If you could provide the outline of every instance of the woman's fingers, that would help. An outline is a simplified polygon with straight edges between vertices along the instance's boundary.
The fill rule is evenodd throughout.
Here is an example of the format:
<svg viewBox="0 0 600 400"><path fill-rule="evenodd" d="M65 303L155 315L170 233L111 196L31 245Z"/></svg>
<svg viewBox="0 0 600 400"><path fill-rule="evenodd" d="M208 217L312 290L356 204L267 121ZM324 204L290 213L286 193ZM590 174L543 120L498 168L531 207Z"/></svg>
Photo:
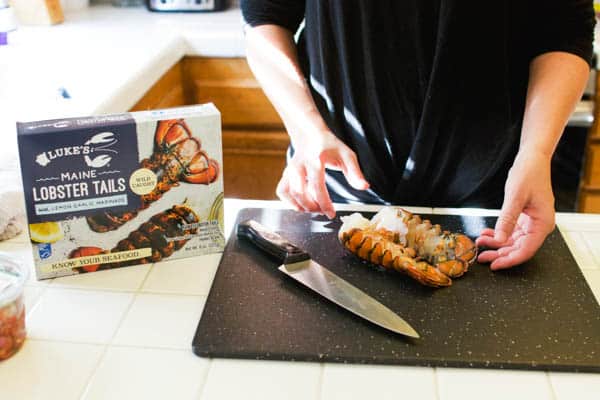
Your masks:
<svg viewBox="0 0 600 400"><path fill-rule="evenodd" d="M487 250L482 252L478 255L477 260L480 263L488 263L498 258L497 250Z"/></svg>
<svg viewBox="0 0 600 400"><path fill-rule="evenodd" d="M503 247L511 246L519 239L526 234L522 221L519 217L519 221L514 230L511 236L504 242L499 242L495 237L495 233L494 229L489 228L485 228L481 231L480 235L476 240L476 245L480 247L486 247L496 249Z"/></svg>
<svg viewBox="0 0 600 400"><path fill-rule="evenodd" d="M291 197L303 207L305 211L312 212L317 212L321 210L319 206L312 197L308 190L306 169L305 165L292 163L286 169L288 170L289 186L289 193Z"/></svg>
<svg viewBox="0 0 600 400"><path fill-rule="evenodd" d="M516 248L493 261L490 266L492 270L495 270L507 268L520 264L532 258L544 242L546 235L545 233L537 232L532 232L519 238L515 243Z"/></svg>
<svg viewBox="0 0 600 400"><path fill-rule="evenodd" d="M478 262L485 263L491 262L490 269L495 270L506 269L523 263L533 257L543 242L546 234L536 233L523 234L513 240L511 245L507 245L496 249L483 251L478 257Z"/></svg>
<svg viewBox="0 0 600 400"><path fill-rule="evenodd" d="M287 176L286 169L284 172L277 186L276 191L277 196L283 201L290 204L296 211L302 212L306 211L302 205L296 201L294 197L291 196L289 188L289 180Z"/></svg>
<svg viewBox="0 0 600 400"><path fill-rule="evenodd" d="M515 251L517 251L521 246L517 243L510 245L493 250L486 250L480 253L477 259L478 262L483 263L488 263L493 261L499 258L504 257Z"/></svg>
<svg viewBox="0 0 600 400"><path fill-rule="evenodd" d="M481 231L480 236L489 236L493 237L494 235L494 230L491 228L485 228Z"/></svg>
<svg viewBox="0 0 600 400"><path fill-rule="evenodd" d="M335 217L335 211L326 187L324 166L319 161L307 166L308 193L316 203L318 207L316 211L324 214L331 219Z"/></svg>
<svg viewBox="0 0 600 400"><path fill-rule="evenodd" d="M496 237L489 235L482 235L476 239L476 245L480 247L486 247L496 249L503 247L510 246L514 243L514 237L509 237L507 241L500 242L494 238Z"/></svg>
<svg viewBox="0 0 600 400"><path fill-rule="evenodd" d="M349 150L347 151L340 151L341 169L346 179L351 186L358 190L365 190L369 188L369 184L364 177L359 165L358 161L354 152Z"/></svg>
<svg viewBox="0 0 600 400"><path fill-rule="evenodd" d="M277 187L276 193L280 199L291 204L297 211L314 212L322 213L331 218L335 217L335 212L326 187L325 182L324 171L320 169L318 164L308 166L295 164L291 164L287 166Z"/></svg>
<svg viewBox="0 0 600 400"><path fill-rule="evenodd" d="M502 255L493 260L490 266L491 270L496 270L510 268L516 265L521 264L530 259L535 253L537 249L528 247L519 247L503 255Z"/></svg>
<svg viewBox="0 0 600 400"><path fill-rule="evenodd" d="M313 149L309 146L304 148L304 152L300 151L301 146L297 146L298 150L286 168L277 188L277 195L283 200L291 204L299 210L322 213L331 218L335 217L335 210L327 189L325 179L325 168L340 169L352 187L363 190L369 187L360 169L355 153L349 149L340 141L332 135L329 139L319 144L321 148Z"/></svg>

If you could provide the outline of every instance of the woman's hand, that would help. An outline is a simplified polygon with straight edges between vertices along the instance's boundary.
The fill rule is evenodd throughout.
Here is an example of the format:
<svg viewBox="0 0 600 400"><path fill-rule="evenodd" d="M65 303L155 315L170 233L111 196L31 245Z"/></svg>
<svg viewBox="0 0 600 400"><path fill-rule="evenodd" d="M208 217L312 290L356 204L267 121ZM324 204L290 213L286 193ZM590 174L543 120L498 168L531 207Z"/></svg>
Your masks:
<svg viewBox="0 0 600 400"><path fill-rule="evenodd" d="M295 153L285 170L277 187L277 195L284 201L289 202L297 211L316 212L324 214L329 218L335 217L335 211L325 184L325 168L333 169L342 171L350 185L359 190L366 190L369 186L360 169L355 153L329 131L324 131L317 134L292 136Z"/></svg>
<svg viewBox="0 0 600 400"><path fill-rule="evenodd" d="M507 268L523 263L532 257L542 245L547 235L551 233L555 225L554 198L551 185L550 170L550 158L545 155L530 155L518 155L509 173L505 186L505 195L503 205L494 230L487 228L481 232L481 236L476 240L477 245L493 249L484 251L478 256L478 261L484 263L491 262L491 269L495 270Z"/></svg>
<svg viewBox="0 0 600 400"><path fill-rule="evenodd" d="M279 197L300 211L319 212L332 218L336 215L325 184L325 168L341 170L350 184L357 189L363 190L369 187L360 170L355 153L332 134L315 105L311 92L299 66L293 33L278 25L262 25L247 29L247 59L256 77L281 117L289 134L295 153L285 170L276 190Z"/></svg>
<svg viewBox="0 0 600 400"><path fill-rule="evenodd" d="M569 117L582 95L589 73L589 67L583 59L573 54L556 51L542 54L533 59L530 65L529 83L519 152L509 173L505 188L505 196L501 212L494 230L485 228L476 242L480 246L489 247L493 249L482 252L477 260L481 262L491 262L491 270L507 268L520 264L531 258L541 246L546 237L555 227L554 197L552 191L550 170L551 158Z"/></svg>

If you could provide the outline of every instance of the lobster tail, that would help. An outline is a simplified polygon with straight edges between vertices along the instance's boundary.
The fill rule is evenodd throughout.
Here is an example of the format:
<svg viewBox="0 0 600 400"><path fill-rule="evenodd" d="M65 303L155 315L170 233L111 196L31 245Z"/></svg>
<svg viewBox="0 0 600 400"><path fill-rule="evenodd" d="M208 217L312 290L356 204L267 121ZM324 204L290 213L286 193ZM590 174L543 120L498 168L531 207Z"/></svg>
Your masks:
<svg viewBox="0 0 600 400"><path fill-rule="evenodd" d="M408 275L424 285L435 287L450 286L453 278L462 276L476 259L477 249L473 241L465 235L441 231L440 225L432 225L431 222L400 208L385 207L369 221L358 213L342 218L343 223L338 236L345 247L360 258L370 262Z"/></svg>

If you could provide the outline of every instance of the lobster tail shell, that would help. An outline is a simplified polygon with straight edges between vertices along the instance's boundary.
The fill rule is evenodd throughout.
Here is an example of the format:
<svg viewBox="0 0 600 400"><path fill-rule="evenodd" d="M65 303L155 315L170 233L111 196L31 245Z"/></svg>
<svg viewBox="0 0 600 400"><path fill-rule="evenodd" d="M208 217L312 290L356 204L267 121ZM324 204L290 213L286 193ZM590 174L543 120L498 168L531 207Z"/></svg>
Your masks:
<svg viewBox="0 0 600 400"><path fill-rule="evenodd" d="M449 286L452 282L450 278L441 271L425 262L421 261L414 257L414 250L385 239L385 237L374 233L367 233L357 229L349 232L342 237L342 242L345 247L360 258L375 264L380 265L387 269L392 269L408 275L423 284L429 286L438 287Z"/></svg>
<svg viewBox="0 0 600 400"><path fill-rule="evenodd" d="M425 285L435 287L450 286L453 279L462 276L476 259L477 248L473 241L465 235L442 231L440 225L433 225L427 220L422 220L419 216L402 209L389 207L383 209L370 221L357 214L343 218L344 224L338 236L346 248L363 260L406 274ZM395 221L383 221L391 216Z"/></svg>

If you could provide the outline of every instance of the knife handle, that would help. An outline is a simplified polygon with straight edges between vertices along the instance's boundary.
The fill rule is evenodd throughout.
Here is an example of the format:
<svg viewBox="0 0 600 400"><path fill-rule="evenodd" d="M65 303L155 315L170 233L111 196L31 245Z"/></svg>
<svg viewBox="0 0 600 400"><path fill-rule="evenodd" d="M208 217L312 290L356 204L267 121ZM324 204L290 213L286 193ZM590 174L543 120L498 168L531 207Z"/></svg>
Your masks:
<svg viewBox="0 0 600 400"><path fill-rule="evenodd" d="M279 261L286 264L293 263L310 259L310 255L302 249L288 241L266 227L254 220L250 219L239 223L237 227L237 234L238 238L245 238L265 252L274 257Z"/></svg>

